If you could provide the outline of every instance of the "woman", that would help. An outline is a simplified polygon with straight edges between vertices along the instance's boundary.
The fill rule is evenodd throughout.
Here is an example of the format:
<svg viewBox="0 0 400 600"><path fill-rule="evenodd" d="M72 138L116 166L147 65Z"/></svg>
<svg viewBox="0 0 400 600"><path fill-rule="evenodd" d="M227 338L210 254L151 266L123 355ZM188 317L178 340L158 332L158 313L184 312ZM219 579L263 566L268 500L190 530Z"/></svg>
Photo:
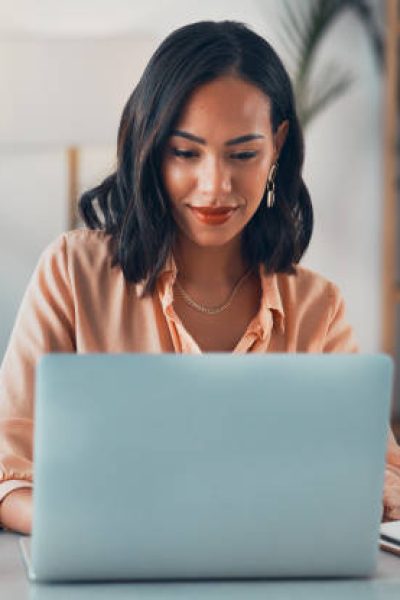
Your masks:
<svg viewBox="0 0 400 600"><path fill-rule="evenodd" d="M2 476L0 521L4 526L28 533L31 528L32 432L34 370L39 357L46 352L200 352L204 351L265 352L355 352L356 346L351 329L344 319L344 303L336 286L298 265L312 234L313 216L309 194L302 179L303 141L295 110L291 84L282 63L267 42L241 24L227 21L193 23L172 33L155 52L124 109L118 135L117 170L98 187L83 194L79 205L87 228L62 235L43 254L24 297L1 369L0 415L1 419L0 455ZM390 434L384 502L386 517L400 518L400 451Z"/></svg>

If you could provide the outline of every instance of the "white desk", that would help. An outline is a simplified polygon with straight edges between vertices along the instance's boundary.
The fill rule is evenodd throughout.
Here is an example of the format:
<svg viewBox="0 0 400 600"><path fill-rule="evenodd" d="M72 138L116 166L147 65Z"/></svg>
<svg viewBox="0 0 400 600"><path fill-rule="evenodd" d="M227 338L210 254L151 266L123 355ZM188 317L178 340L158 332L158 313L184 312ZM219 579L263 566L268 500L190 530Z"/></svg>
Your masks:
<svg viewBox="0 0 400 600"><path fill-rule="evenodd" d="M19 535L1 531L0 536L0 600L92 600L96 599L119 600L129 599L134 600L154 600L158 599L169 600L204 600L262 600L377 600L400 599L400 558L381 551L376 576L368 580L351 580L291 581L221 582L134 584L136 583L52 585L30 584L27 579L18 544Z"/></svg>

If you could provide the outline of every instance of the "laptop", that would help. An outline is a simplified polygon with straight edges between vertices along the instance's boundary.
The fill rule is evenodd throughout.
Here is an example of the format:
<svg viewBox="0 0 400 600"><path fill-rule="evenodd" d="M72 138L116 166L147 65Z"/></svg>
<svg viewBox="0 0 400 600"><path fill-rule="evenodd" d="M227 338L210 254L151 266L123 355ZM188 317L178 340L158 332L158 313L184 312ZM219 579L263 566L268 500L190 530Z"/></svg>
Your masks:
<svg viewBox="0 0 400 600"><path fill-rule="evenodd" d="M377 559L386 444L393 371L392 359L384 355L248 354L211 353L200 355L156 354L47 354L38 365L35 412L33 537L21 539L32 581L147 580L237 578L363 577L373 575Z"/></svg>

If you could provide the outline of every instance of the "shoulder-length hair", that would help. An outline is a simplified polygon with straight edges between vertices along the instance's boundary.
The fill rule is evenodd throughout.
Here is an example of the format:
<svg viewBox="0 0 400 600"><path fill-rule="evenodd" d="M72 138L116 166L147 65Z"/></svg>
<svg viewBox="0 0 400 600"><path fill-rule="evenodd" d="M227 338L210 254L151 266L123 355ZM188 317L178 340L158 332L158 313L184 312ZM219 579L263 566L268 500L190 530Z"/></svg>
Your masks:
<svg viewBox="0 0 400 600"><path fill-rule="evenodd" d="M263 262L266 273L281 272L294 272L294 265L299 262L310 241L313 224L313 212L309 194L301 176L303 160L303 136L296 113L293 92L289 77L280 59L269 43L242 23L231 21L203 21L184 26L170 34L156 50L124 107L118 133L116 170L98 186L83 193L79 203L80 213L86 225L92 229L102 229L113 237L113 265L119 265L127 281L135 283L146 280L143 295L152 294L159 274L172 250L177 228L171 213L170 204L161 176L162 155L167 140L190 94L199 86L227 74L236 76L256 86L269 98L273 132L286 119L289 125L287 137L279 158L279 166L275 182L276 189L274 206L268 209L264 200L242 233L242 252L249 265L255 267Z"/></svg>

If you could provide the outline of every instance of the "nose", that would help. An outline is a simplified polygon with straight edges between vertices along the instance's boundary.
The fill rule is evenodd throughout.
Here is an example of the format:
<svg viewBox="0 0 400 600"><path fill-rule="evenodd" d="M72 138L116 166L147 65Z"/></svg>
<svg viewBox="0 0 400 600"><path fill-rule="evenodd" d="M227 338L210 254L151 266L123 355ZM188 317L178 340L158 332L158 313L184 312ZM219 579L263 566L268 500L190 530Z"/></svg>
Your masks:
<svg viewBox="0 0 400 600"><path fill-rule="evenodd" d="M218 157L210 157L205 159L200 166L198 176L198 192L207 199L214 202L229 195L232 189L232 185L230 168Z"/></svg>

